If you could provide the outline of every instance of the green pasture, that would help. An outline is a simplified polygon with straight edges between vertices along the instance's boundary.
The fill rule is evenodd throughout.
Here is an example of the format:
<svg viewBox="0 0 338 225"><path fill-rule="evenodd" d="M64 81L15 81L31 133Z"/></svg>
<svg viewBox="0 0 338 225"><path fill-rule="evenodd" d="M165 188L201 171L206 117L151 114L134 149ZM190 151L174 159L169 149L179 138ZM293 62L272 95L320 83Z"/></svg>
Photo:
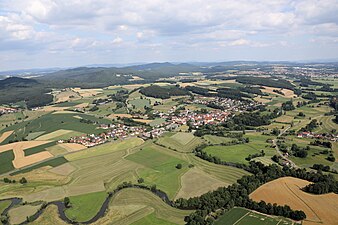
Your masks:
<svg viewBox="0 0 338 225"><path fill-rule="evenodd" d="M0 174L2 174L10 171L14 169L15 169L12 163L12 162L14 159L14 154L12 150L8 150L10 151L7 151L0 153Z"/></svg>
<svg viewBox="0 0 338 225"><path fill-rule="evenodd" d="M126 159L137 163L146 167L141 169L138 172L139 176L143 178L146 184L151 185L156 185L160 189L166 192L170 198L173 198L180 187L180 178L188 169L188 163L185 161L167 154L163 152L156 150L157 146L155 145L151 145L146 147L139 151L133 154L129 155ZM178 163L182 164L182 169L177 169L176 166Z"/></svg>
<svg viewBox="0 0 338 225"><path fill-rule="evenodd" d="M107 196L107 193L103 192L96 192L98 193L93 193L82 195L69 197L70 201L71 207L65 210L67 217L78 222L83 222L88 220L95 216L101 207Z"/></svg>
<svg viewBox="0 0 338 225"><path fill-rule="evenodd" d="M248 161L244 159L250 155L262 152L260 150L264 150L266 156L271 156L275 154L275 149L271 148L271 144L266 142L267 139L273 139L273 136L266 136L259 133L251 133L244 136L249 138L249 143L232 145L228 146L220 146L218 145L205 147L204 151L205 151L213 156L219 157L222 161L248 164Z"/></svg>

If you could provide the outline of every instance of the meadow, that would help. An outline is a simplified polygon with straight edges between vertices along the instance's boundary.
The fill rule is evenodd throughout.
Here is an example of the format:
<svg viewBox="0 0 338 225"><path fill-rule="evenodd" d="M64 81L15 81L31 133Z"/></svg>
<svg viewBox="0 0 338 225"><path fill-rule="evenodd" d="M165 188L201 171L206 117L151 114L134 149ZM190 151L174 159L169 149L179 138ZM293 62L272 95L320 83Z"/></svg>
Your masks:
<svg viewBox="0 0 338 225"><path fill-rule="evenodd" d="M207 147L203 150L205 151L213 156L217 156L222 160L228 162L232 162L248 164L248 162L245 158L250 155L260 153L263 149L267 157L268 156L272 157L275 153L275 149L271 148L271 144L266 142L267 139L273 139L273 136L269 136L263 135L259 133L250 133L245 135L245 137L249 138L249 143L242 144L238 144L227 146L216 145Z"/></svg>
<svg viewBox="0 0 338 225"><path fill-rule="evenodd" d="M65 210L67 217L73 220L80 222L84 222L90 219L95 216L101 207L107 196L107 193L103 192L96 192L98 193L93 193L82 195L76 196L72 196L69 198L70 200L71 207Z"/></svg>
<svg viewBox="0 0 338 225"><path fill-rule="evenodd" d="M192 152L198 145L202 144L202 142L200 138L196 137L191 133L177 132L179 133L168 133L158 139L156 142L157 143L171 149L182 152Z"/></svg>

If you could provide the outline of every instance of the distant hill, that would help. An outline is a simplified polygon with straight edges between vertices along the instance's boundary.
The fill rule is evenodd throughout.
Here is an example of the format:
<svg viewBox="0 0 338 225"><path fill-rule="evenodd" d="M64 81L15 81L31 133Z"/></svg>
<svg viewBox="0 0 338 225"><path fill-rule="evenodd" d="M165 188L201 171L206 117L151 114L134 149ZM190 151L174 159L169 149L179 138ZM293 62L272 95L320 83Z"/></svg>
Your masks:
<svg viewBox="0 0 338 225"><path fill-rule="evenodd" d="M10 77L3 80L0 80L0 88L15 87L25 87L37 84L39 83L37 81L33 79L29 79L17 77Z"/></svg>

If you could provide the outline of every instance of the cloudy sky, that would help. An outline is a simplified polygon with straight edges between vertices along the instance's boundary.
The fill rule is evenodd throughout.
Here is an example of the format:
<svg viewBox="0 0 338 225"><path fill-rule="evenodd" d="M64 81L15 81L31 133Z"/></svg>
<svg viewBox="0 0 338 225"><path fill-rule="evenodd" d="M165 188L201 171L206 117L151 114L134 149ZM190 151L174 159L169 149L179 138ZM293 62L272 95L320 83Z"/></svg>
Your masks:
<svg viewBox="0 0 338 225"><path fill-rule="evenodd" d="M154 62L172 61L176 62L199 61L256 60L293 60L338 59L338 0L191 0L0 0L0 70L28 68L80 66L89 64L106 63Z"/></svg>

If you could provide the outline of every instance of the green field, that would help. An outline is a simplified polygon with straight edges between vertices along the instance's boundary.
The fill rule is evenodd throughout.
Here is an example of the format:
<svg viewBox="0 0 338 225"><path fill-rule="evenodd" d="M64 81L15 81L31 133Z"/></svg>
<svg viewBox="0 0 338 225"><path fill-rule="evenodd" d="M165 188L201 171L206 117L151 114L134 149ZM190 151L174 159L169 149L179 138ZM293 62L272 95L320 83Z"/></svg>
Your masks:
<svg viewBox="0 0 338 225"><path fill-rule="evenodd" d="M171 207L164 202L157 196L150 192L150 191L132 188L128 188L130 189L125 189L117 193L113 198L111 202L107 216L109 218L110 224L145 224L154 225L161 224L159 225L180 224L185 224L184 219L185 216L189 215L193 211L187 210L181 210Z"/></svg>
<svg viewBox="0 0 338 225"><path fill-rule="evenodd" d="M125 150L141 145L143 142L143 140L139 138L130 138L130 139L119 141L111 142L88 149L75 153L67 155L66 157L69 161L73 161L86 158L89 158L109 153L116 151Z"/></svg>
<svg viewBox="0 0 338 225"><path fill-rule="evenodd" d="M0 201L0 214L2 214L4 210L8 208L11 204L11 201L10 200L6 200L4 201ZM0 225L2 225L3 224L0 220Z"/></svg>
<svg viewBox="0 0 338 225"><path fill-rule="evenodd" d="M12 162L14 159L14 154L12 150L8 150L10 151L7 151L0 153L0 174L2 174L10 171L14 169L15 169L12 163Z"/></svg>
<svg viewBox="0 0 338 225"><path fill-rule="evenodd" d="M214 224L217 225L249 225L278 225L276 224L283 225L292 225L293 223L289 220L282 218L277 217L273 217L266 215L258 213L242 208L237 208L237 207L232 209L226 213L216 220Z"/></svg>
<svg viewBox="0 0 338 225"><path fill-rule="evenodd" d="M212 135L204 135L203 138L208 144L218 145L222 143L226 143L231 141L235 139L231 138L223 137Z"/></svg>
<svg viewBox="0 0 338 225"><path fill-rule="evenodd" d="M150 107L150 100L146 99L142 99L138 98L138 99L129 100L129 104L130 104L132 109L143 111L144 111L144 107L147 106L145 107Z"/></svg>
<svg viewBox="0 0 338 225"><path fill-rule="evenodd" d="M228 146L220 146L216 145L214 146L209 146L204 149L205 151L213 156L217 156L222 160L228 162L242 163L246 164L249 162L245 158L251 155L262 152L260 151L264 149L266 156L271 156L275 154L275 149L270 147L272 145L266 142L267 139L272 139L272 136L265 136L258 133L251 133L244 136L249 138L249 143L232 145Z"/></svg>
<svg viewBox="0 0 338 225"><path fill-rule="evenodd" d="M163 219L160 219L156 217L155 213L153 213L149 215L131 224L132 225L175 225L175 223L172 223Z"/></svg>
<svg viewBox="0 0 338 225"><path fill-rule="evenodd" d="M99 192L97 193L93 193L77 196L73 196L69 197L70 201L71 207L65 210L67 217L78 222L83 222L88 220L95 216L101 207L103 203L107 196L107 193L103 192Z"/></svg>
<svg viewBox="0 0 338 225"><path fill-rule="evenodd" d="M25 149L24 152L25 156L33 155L40 152L45 151L47 150L45 149L53 146L57 144L54 142L50 142L42 145L41 145L31 148Z"/></svg>
<svg viewBox="0 0 338 225"><path fill-rule="evenodd" d="M151 185L155 184L160 189L166 192L170 198L173 198L180 187L180 177L187 171L188 167L188 163L178 158L171 156L160 151L156 150L156 145L151 146L143 148L139 151L129 156L125 159L127 159L142 165L146 168L139 169L138 175L144 179L145 183ZM182 164L182 169L177 169L176 166L178 163Z"/></svg>
<svg viewBox="0 0 338 225"><path fill-rule="evenodd" d="M192 152L198 145L202 144L202 142L200 138L196 137L191 133L185 133L181 132L177 133L168 133L160 138L155 142L166 147L170 149L176 150L182 152Z"/></svg>

